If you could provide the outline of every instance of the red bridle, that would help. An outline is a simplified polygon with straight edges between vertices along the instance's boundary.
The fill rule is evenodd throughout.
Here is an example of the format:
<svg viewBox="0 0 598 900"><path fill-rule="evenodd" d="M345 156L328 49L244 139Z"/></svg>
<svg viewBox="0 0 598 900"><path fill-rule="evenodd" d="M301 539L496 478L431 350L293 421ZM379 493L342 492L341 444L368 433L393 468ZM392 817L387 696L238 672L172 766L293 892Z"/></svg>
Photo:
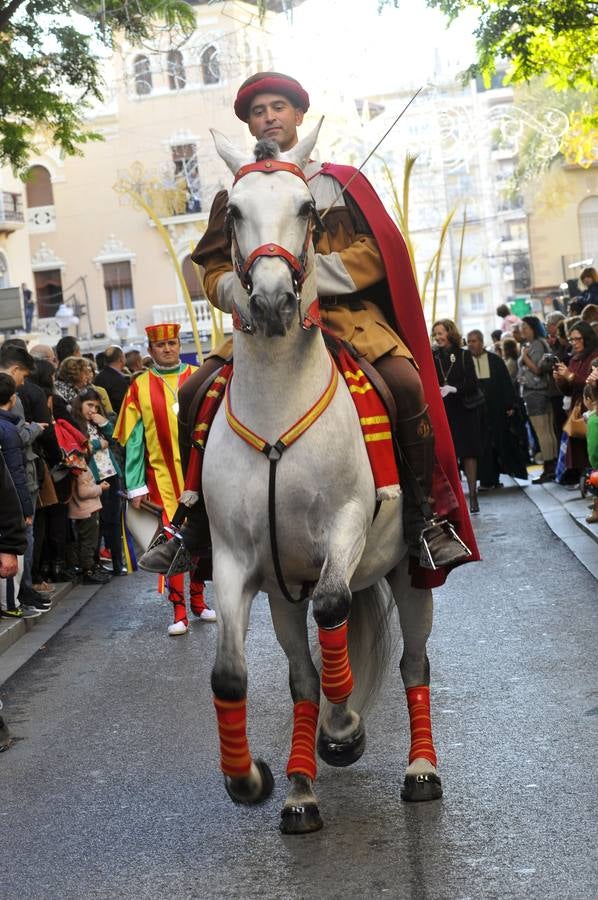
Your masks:
<svg viewBox="0 0 598 900"><path fill-rule="evenodd" d="M241 254L237 242L233 223L231 227L231 242L233 247L235 271L244 289L250 294L253 287L250 275L251 268L258 259L264 257L280 258L289 266L294 290L298 300L301 287L305 279L306 273L305 269L313 222L310 215L302 248L298 257L285 248L275 243L267 243L256 247L245 260ZM307 184L307 180L301 168L293 163L272 159L265 159L241 167L234 178L233 187L245 175L257 172L267 174L282 171L291 173ZM250 334L254 328L233 304L233 326ZM303 323L305 327L311 327L311 318L307 324ZM309 310L312 311L313 303Z"/></svg>

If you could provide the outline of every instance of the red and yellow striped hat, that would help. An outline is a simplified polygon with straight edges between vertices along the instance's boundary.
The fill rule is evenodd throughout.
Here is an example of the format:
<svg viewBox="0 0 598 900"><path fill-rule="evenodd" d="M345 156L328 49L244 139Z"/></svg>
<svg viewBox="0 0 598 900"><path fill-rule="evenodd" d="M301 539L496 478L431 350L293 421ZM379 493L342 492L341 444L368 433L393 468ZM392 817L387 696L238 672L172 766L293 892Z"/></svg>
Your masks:
<svg viewBox="0 0 598 900"><path fill-rule="evenodd" d="M178 338L181 327L180 323L161 323L148 326L145 329L148 341L150 343Z"/></svg>

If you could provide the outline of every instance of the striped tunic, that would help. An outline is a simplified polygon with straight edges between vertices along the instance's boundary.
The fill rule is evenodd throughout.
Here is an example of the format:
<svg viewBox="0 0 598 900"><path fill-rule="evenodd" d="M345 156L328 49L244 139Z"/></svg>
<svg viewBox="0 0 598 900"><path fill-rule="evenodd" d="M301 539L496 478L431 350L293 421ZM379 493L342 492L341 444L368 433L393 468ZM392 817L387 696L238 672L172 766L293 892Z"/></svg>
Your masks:
<svg viewBox="0 0 598 900"><path fill-rule="evenodd" d="M159 369L155 367L136 378L131 384L124 399L114 432L115 439L126 448L125 481L128 497L132 498L148 493L151 501L163 507L169 519L174 515L184 483L178 441L177 398L181 386L197 367L181 363L175 369Z"/></svg>

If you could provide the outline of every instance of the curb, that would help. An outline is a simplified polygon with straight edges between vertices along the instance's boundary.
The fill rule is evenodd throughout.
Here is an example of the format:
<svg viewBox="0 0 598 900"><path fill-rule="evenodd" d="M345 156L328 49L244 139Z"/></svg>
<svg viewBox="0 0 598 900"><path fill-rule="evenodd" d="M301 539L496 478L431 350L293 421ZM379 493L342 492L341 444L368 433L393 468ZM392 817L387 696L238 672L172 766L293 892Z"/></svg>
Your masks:
<svg viewBox="0 0 598 900"><path fill-rule="evenodd" d="M585 519L588 514L588 500L581 498L579 490L569 492L564 486L551 482L541 485L533 485L514 480L539 510L547 524L556 535L571 551L592 575L598 580L598 526L587 523Z"/></svg>
<svg viewBox="0 0 598 900"><path fill-rule="evenodd" d="M57 590L52 599L52 610L34 619L22 619L10 620L6 618L0 619L0 687L4 684L14 673L32 658L44 644L57 634L104 585L77 585L69 583L57 584Z"/></svg>

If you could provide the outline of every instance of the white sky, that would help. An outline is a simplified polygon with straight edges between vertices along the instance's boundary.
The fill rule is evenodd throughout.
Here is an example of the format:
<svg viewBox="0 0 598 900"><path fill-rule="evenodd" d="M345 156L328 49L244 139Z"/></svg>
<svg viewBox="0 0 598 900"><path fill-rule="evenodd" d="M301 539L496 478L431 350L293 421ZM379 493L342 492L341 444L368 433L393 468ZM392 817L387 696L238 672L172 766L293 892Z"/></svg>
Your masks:
<svg viewBox="0 0 598 900"><path fill-rule="evenodd" d="M315 79L329 87L344 90L351 96L387 92L454 77L474 60L474 40L472 33L477 21L475 15L463 15L448 27L444 14L426 7L424 0L401 0L399 9L389 7L377 14L377 0L307 0L294 11L292 28L284 23L284 16L280 16L281 38L280 52L275 52L275 67L290 73L313 86Z"/></svg>

